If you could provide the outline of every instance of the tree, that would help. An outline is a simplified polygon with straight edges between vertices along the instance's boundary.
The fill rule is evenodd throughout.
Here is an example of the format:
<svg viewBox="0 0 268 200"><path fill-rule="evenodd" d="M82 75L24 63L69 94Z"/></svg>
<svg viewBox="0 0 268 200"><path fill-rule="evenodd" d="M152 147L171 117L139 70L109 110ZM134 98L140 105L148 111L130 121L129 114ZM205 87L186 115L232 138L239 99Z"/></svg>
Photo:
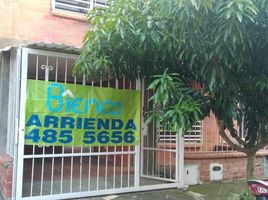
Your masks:
<svg viewBox="0 0 268 200"><path fill-rule="evenodd" d="M118 77L124 75L130 78L142 77L150 81L153 75L162 74L154 77L150 88L155 90L155 94L152 98L154 108L149 115L160 121L171 121L178 128L187 129L197 120L207 116L211 111L215 114L220 134L231 147L246 154L248 158L248 178L253 177L254 163L254 158L257 151L267 145L268 139L268 42L268 0L146 0L142 1L132 0L118 0L111 2L107 9L97 9L89 13L90 30L86 34L83 48L76 64L76 72L80 74L93 75L101 71L108 71ZM246 132L246 139L241 138L234 125L236 121L241 127L243 121ZM194 84L198 84L202 86L197 90Z"/></svg>

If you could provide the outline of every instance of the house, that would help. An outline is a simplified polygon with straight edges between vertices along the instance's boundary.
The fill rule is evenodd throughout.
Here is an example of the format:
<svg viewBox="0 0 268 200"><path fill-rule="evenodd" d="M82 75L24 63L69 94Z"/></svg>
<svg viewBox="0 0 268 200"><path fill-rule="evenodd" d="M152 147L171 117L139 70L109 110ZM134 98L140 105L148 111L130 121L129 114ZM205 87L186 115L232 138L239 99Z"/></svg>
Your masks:
<svg viewBox="0 0 268 200"><path fill-rule="evenodd" d="M184 183L189 184L195 184L212 180L228 180L246 177L246 159L244 155L231 149L218 134L215 120L212 116L194 125L193 129L184 134L184 141L181 133L180 135L168 130L158 130L154 125L146 126L141 116L141 134L138 142L133 145L103 145L91 146L71 145L73 146L36 144L25 141L28 139L36 140L36 135L27 135L25 125L29 122L28 113L34 112L35 104L29 101L32 82L37 88L33 94L38 97L44 95L42 88L54 83L64 84L65 90L63 96L69 96L70 102L76 93L72 92L73 87L78 88L76 92L87 90L99 90L101 94L108 93L116 94L126 91L134 94L136 90L141 91L141 107L148 109L150 105L147 100L150 95L150 91L146 91L141 80L130 81L125 78L118 80L104 73L99 79L88 80L84 77L74 77L72 73L73 66L82 45L83 37L89 26L86 22L84 14L95 6L107 6L105 0L40 0L30 1L24 0L16 1L0 0L0 19L6 19L0 21L0 105L1 109L0 134L0 189L3 199L54 199L71 198L129 192L178 187L183 187ZM264 150L258 153L256 172L260 176L263 172L263 158L267 155L268 151ZM64 144L70 137L66 132L59 134L66 139L61 140ZM54 140L53 131L49 130L49 140L46 136L46 141ZM98 139L102 142L108 138L103 133ZM92 133L88 133L86 142L90 143ZM54 125L50 120L59 120L56 115L47 120ZM130 137L122 138L127 141L134 139ZM117 137L116 141L122 139L117 133ZM100 126L106 127L105 121ZM36 121L30 121L36 125ZM80 126L75 125L78 130Z"/></svg>

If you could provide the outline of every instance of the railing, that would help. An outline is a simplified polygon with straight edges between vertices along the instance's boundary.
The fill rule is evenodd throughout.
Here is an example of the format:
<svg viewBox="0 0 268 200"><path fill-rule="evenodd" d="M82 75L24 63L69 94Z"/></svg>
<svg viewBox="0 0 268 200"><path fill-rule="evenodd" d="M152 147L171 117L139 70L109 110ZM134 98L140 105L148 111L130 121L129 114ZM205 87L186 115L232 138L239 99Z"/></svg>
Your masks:
<svg viewBox="0 0 268 200"><path fill-rule="evenodd" d="M95 7L107 7L108 4L106 0L53 0L53 9L58 10L80 14L85 15L88 11L93 9Z"/></svg>

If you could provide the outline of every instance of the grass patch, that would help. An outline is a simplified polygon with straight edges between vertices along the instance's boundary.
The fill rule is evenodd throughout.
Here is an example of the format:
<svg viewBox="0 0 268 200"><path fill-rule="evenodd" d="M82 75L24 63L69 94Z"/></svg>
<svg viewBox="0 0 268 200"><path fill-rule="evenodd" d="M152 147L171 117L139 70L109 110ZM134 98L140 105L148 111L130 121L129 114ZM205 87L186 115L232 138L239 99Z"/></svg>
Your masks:
<svg viewBox="0 0 268 200"><path fill-rule="evenodd" d="M189 187L189 191L191 191L197 193L202 194L204 199L207 200L228 200L228 198L231 199L234 195L239 194L246 190L248 187L248 186L245 180L236 180L238 181L222 182L212 182L208 184L205 184L207 183L201 185L191 186Z"/></svg>

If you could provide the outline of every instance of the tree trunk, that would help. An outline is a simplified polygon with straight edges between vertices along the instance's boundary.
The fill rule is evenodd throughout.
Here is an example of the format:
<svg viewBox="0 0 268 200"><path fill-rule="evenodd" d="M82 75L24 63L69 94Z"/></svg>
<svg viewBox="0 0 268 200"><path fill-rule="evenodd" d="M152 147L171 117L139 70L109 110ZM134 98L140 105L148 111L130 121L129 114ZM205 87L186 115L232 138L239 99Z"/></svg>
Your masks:
<svg viewBox="0 0 268 200"><path fill-rule="evenodd" d="M251 153L247 154L247 180L252 179L254 179L255 175L254 177L254 171L255 157L255 153Z"/></svg>

